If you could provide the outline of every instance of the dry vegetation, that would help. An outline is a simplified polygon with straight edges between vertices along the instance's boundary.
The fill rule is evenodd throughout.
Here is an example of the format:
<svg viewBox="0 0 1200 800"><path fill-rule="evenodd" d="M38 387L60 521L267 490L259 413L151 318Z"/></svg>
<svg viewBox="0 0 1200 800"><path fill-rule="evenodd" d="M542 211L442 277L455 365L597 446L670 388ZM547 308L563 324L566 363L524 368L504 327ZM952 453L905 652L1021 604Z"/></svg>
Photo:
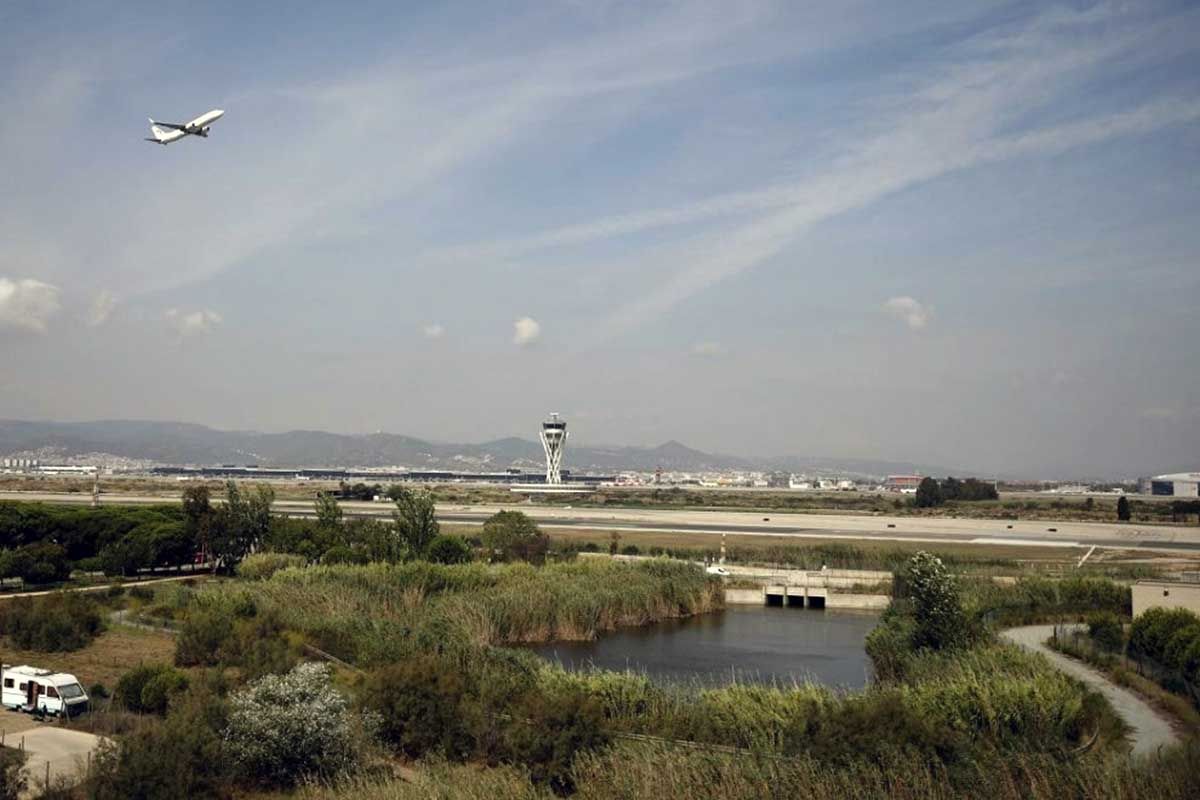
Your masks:
<svg viewBox="0 0 1200 800"><path fill-rule="evenodd" d="M169 634L114 624L84 648L74 651L49 654L38 651L14 649L6 641L3 651L3 662L16 665L25 664L50 668L75 675L86 688L100 682L111 689L121 675L141 663L172 663L175 647L174 638Z"/></svg>

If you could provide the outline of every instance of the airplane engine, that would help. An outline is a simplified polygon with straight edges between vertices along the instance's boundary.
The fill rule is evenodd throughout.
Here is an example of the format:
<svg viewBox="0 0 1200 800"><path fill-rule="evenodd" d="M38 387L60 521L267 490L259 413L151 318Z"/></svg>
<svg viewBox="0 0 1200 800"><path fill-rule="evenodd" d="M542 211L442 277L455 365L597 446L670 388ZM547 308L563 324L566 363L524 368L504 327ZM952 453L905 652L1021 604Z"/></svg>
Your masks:
<svg viewBox="0 0 1200 800"><path fill-rule="evenodd" d="M197 134L203 137L207 137L212 126L205 126Z"/></svg>

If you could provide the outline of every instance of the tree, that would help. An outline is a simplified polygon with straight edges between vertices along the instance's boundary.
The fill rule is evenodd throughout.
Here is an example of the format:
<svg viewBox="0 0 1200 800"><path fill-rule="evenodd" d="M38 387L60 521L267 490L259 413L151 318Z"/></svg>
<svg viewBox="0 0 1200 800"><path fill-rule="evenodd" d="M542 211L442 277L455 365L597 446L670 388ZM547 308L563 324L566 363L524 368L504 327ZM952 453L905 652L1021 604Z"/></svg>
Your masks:
<svg viewBox="0 0 1200 800"><path fill-rule="evenodd" d="M503 560L522 560L539 564L543 562L549 546L549 539L527 515L518 511L499 511L484 523L481 538L483 545L493 556Z"/></svg>
<svg viewBox="0 0 1200 800"><path fill-rule="evenodd" d="M271 507L274 501L274 489L262 483L252 491L243 494L236 483L231 480L226 483L226 503L212 519L211 544L215 560L214 569L218 565L232 570L241 559L254 550L269 532L271 520Z"/></svg>
<svg viewBox="0 0 1200 800"><path fill-rule="evenodd" d="M919 508L925 508L934 507L942 504L943 500L938 482L933 477L924 477L918 486L915 497L915 506Z"/></svg>
<svg viewBox="0 0 1200 800"><path fill-rule="evenodd" d="M899 575L896 588L896 596L911 598L916 625L913 635L913 644L915 648L950 649L966 645L970 642L972 631L954 579L939 558L927 552L919 551L910 558Z"/></svg>
<svg viewBox="0 0 1200 800"><path fill-rule="evenodd" d="M343 527L344 538L350 547L364 552L369 561L400 562L408 553L407 548L401 539L395 526L376 519L350 519Z"/></svg>
<svg viewBox="0 0 1200 800"><path fill-rule="evenodd" d="M389 491L389 496L394 499L396 506L394 517L397 535L412 556L419 557L424 555L428 546L441 531L436 519L434 502L431 494L424 490L414 491L402 486L393 486Z"/></svg>
<svg viewBox="0 0 1200 800"><path fill-rule="evenodd" d="M314 504L318 528L335 535L340 534L343 513L337 500L331 493L319 493Z"/></svg>
<svg viewBox="0 0 1200 800"><path fill-rule="evenodd" d="M70 577L71 569L66 550L59 545L49 542L40 542L15 549L0 552L0 578L20 577L25 583L40 584L64 581Z"/></svg>
<svg viewBox="0 0 1200 800"><path fill-rule="evenodd" d="M1119 521L1129 521L1131 518L1131 510L1128 498L1123 495L1118 499L1117 506L1117 516Z"/></svg>
<svg viewBox="0 0 1200 800"><path fill-rule="evenodd" d="M964 497L963 484L956 478L950 476L940 483L940 493L942 501L953 501L963 499L973 499Z"/></svg>
<svg viewBox="0 0 1200 800"><path fill-rule="evenodd" d="M184 488L182 499L185 529L192 540L197 543L201 551L207 553L209 526L213 511L210 500L210 492L207 485L195 485Z"/></svg>

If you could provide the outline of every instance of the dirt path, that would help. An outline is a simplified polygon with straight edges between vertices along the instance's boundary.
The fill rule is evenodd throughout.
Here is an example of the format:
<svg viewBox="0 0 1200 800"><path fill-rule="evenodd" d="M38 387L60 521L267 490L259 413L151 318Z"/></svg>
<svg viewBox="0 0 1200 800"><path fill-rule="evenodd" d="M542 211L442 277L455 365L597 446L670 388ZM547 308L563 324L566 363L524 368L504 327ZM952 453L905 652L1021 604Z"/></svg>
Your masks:
<svg viewBox="0 0 1200 800"><path fill-rule="evenodd" d="M1080 680L1103 695L1131 729L1130 735L1134 755L1148 755L1156 753L1163 747L1175 744L1180 741L1168 718L1132 692L1113 683L1104 675L1080 662L1055 651L1045 644L1054 632L1054 625L1036 625L1013 628L1000 632L1003 638L1029 650L1042 654L1058 669Z"/></svg>

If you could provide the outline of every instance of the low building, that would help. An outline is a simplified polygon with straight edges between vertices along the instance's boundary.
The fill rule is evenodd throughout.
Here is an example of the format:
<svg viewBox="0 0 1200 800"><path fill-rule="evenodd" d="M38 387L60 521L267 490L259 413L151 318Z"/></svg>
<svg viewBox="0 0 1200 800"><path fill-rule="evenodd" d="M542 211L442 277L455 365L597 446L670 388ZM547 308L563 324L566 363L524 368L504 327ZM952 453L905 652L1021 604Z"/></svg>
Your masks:
<svg viewBox="0 0 1200 800"><path fill-rule="evenodd" d="M884 490L905 492L903 491L915 492L924 476L914 475L888 475L883 485Z"/></svg>
<svg viewBox="0 0 1200 800"><path fill-rule="evenodd" d="M1138 580L1132 588L1132 613L1135 618L1151 608L1157 607L1170 608L1181 608L1200 614L1200 582L1183 582L1152 580Z"/></svg>
<svg viewBox="0 0 1200 800"><path fill-rule="evenodd" d="M1149 493L1156 496L1196 497L1200 496L1200 472L1187 472L1162 475L1153 477L1149 480Z"/></svg>

